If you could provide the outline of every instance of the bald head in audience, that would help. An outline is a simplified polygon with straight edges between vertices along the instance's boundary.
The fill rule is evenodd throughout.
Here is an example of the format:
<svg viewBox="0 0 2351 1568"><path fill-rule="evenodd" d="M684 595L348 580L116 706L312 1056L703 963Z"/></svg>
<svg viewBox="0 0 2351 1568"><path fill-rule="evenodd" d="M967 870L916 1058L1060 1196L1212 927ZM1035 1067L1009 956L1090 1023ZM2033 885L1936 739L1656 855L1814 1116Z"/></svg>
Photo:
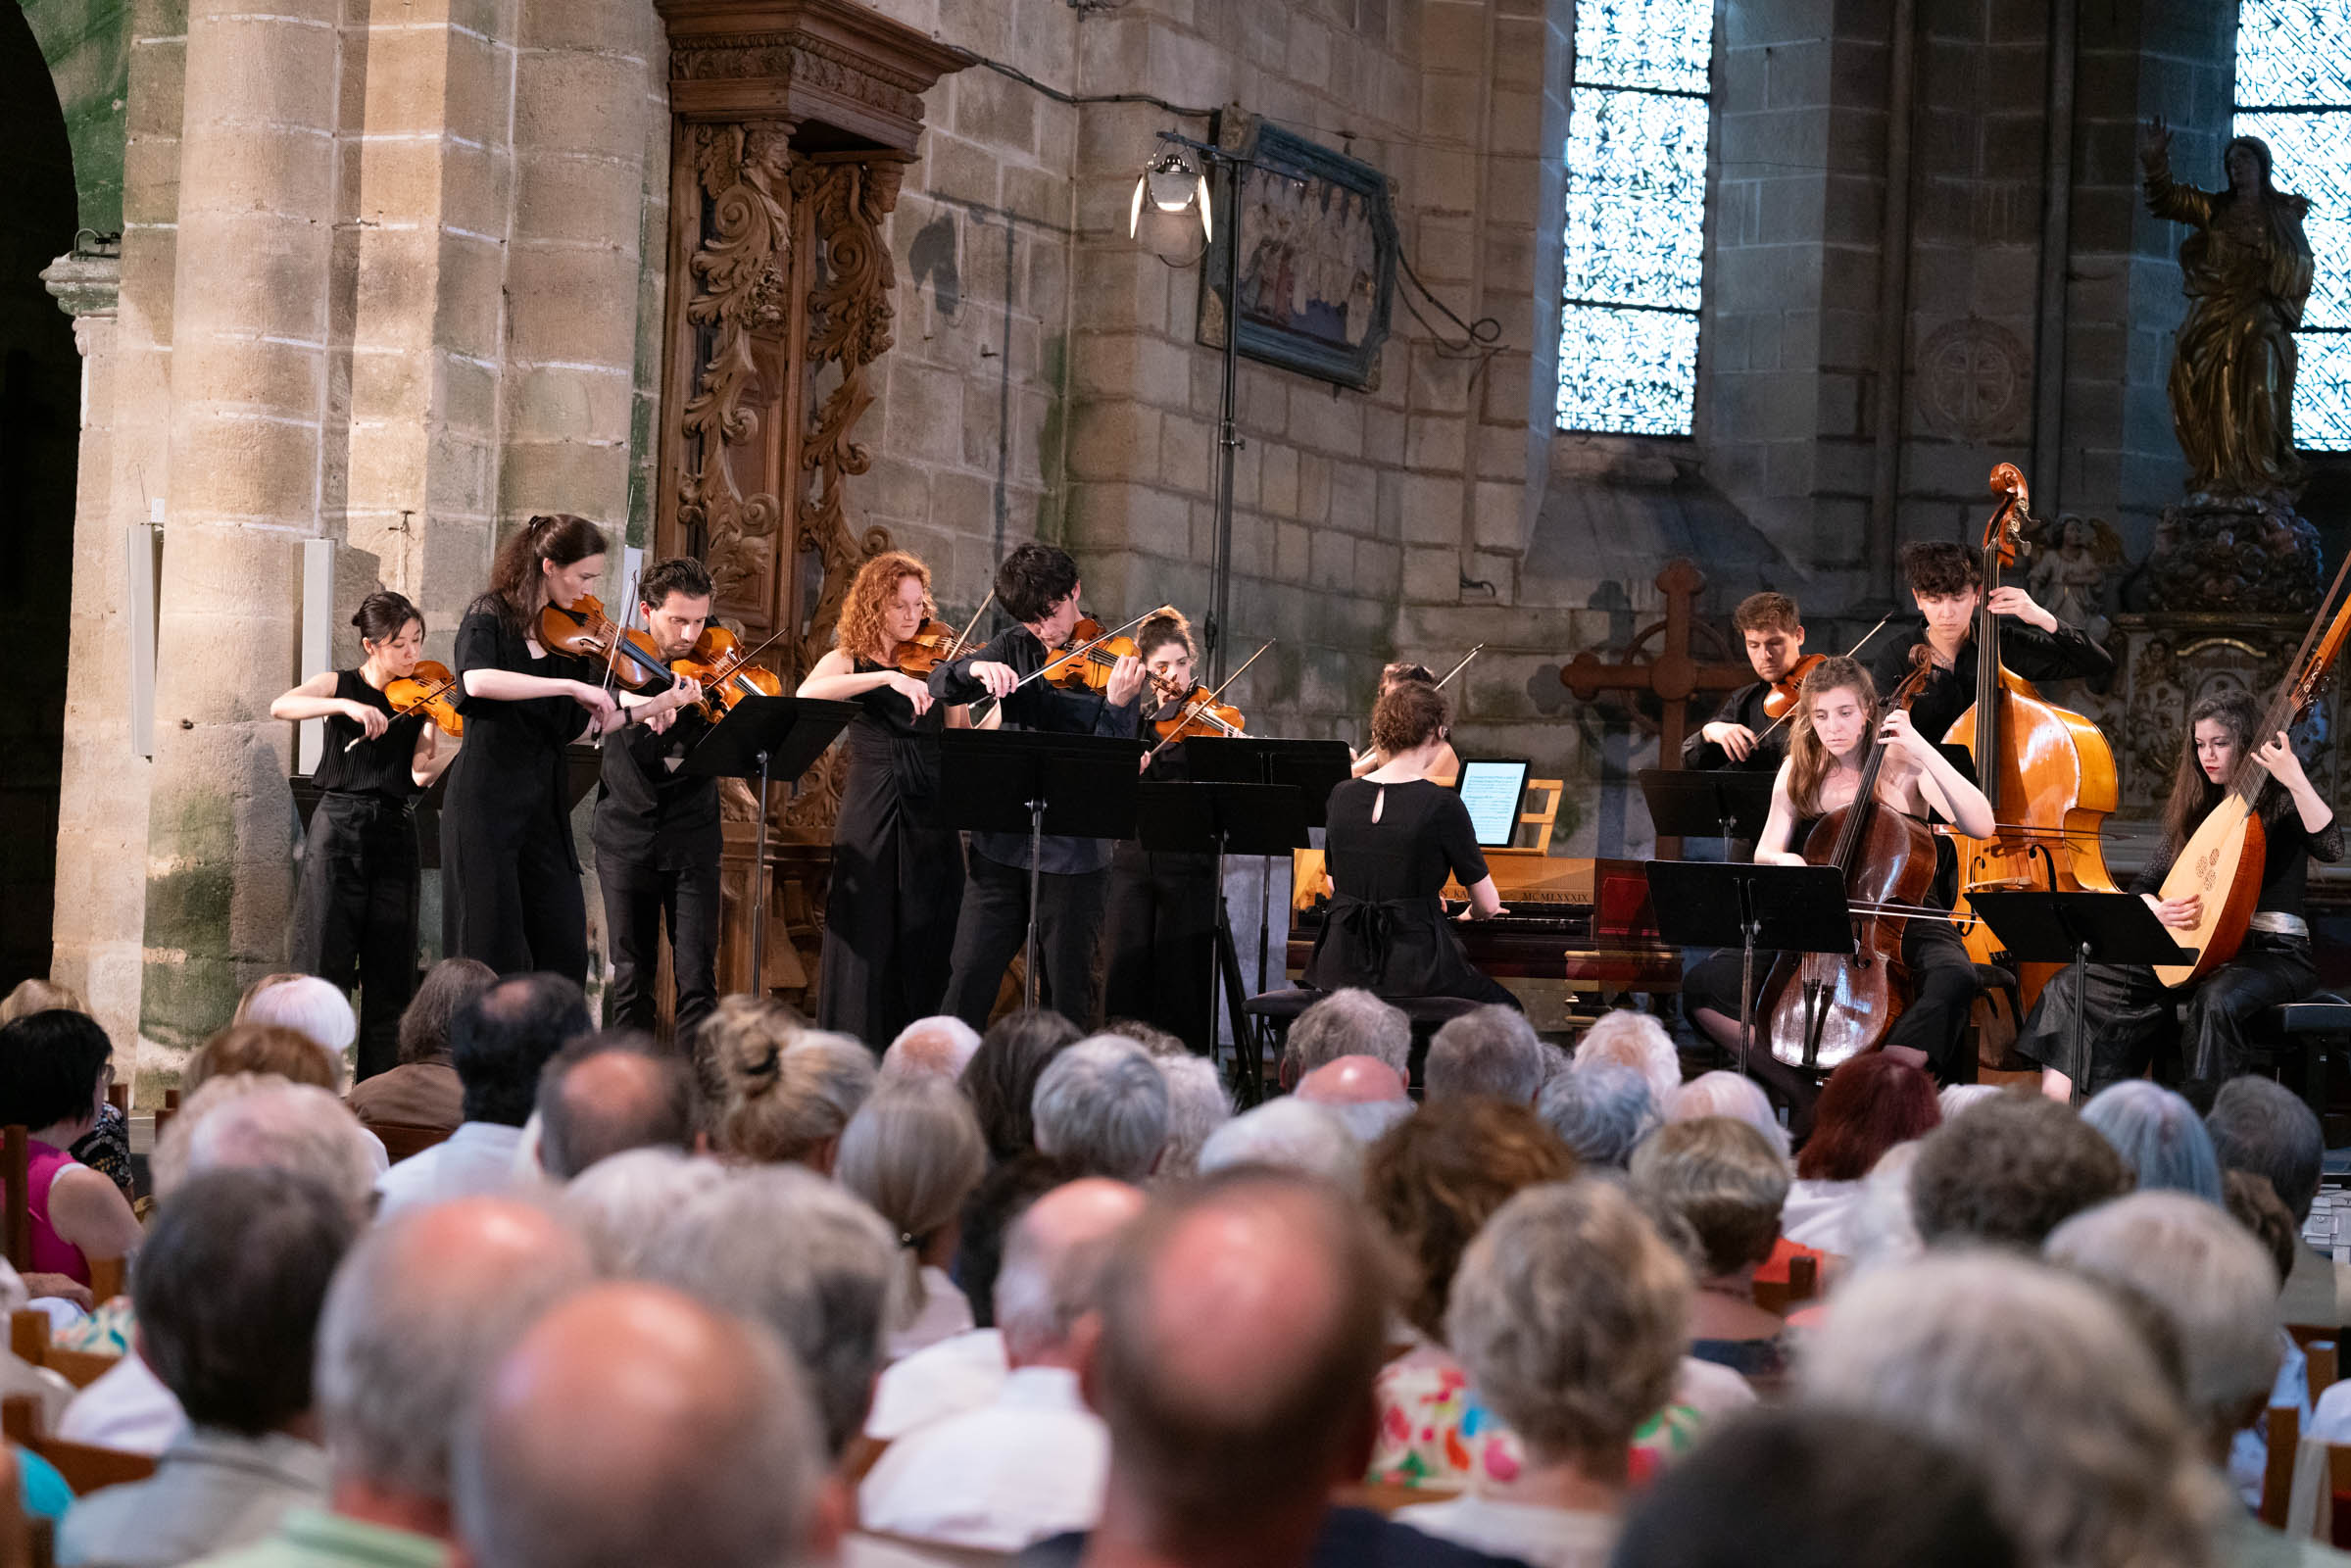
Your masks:
<svg viewBox="0 0 2351 1568"><path fill-rule="evenodd" d="M1350 1054L1337 1057L1306 1073L1298 1086L1295 1098L1332 1110L1361 1144L1369 1145L1394 1124L1413 1112L1405 1074L1377 1055Z"/></svg>
<svg viewBox="0 0 2351 1568"><path fill-rule="evenodd" d="M1142 1552L1162 1562L1246 1559L1272 1568L1308 1560L1334 1485L1362 1477L1375 1438L1373 1384L1384 1349L1392 1281L1365 1214L1325 1184L1265 1171L1232 1171L1166 1194L1118 1242L1102 1284L1100 1329L1083 1370L1087 1396L1112 1432L1111 1475L1088 1560L1121 1560Z"/></svg>
<svg viewBox="0 0 2351 1568"><path fill-rule="evenodd" d="M901 1031L882 1055L879 1072L883 1079L932 1076L956 1081L979 1048L982 1036L969 1025L954 1015L938 1015L915 1020Z"/></svg>
<svg viewBox="0 0 2351 1568"><path fill-rule="evenodd" d="M800 1375L772 1334L661 1287L628 1282L592 1288L547 1313L501 1360L460 1436L457 1508L462 1541L474 1568L771 1568L831 1550L834 1530L818 1524L824 1451Z"/></svg>
<svg viewBox="0 0 2351 1568"><path fill-rule="evenodd" d="M694 1140L694 1102L690 1075L682 1059L656 1054L649 1037L621 1034L593 1036L571 1043L547 1062L539 1081L535 1105L541 1121L540 1164L548 1178L565 1182L612 1154L646 1146L687 1150Z"/></svg>
<svg viewBox="0 0 2351 1568"><path fill-rule="evenodd" d="M1143 1210L1147 1200L1139 1188L1105 1178L1085 1178L1056 1187L1031 1203L1011 1228L995 1287L993 1308L1010 1365L1075 1366L1080 1349L1072 1338L1080 1319L1097 1305L1101 1277L1115 1239Z"/></svg>

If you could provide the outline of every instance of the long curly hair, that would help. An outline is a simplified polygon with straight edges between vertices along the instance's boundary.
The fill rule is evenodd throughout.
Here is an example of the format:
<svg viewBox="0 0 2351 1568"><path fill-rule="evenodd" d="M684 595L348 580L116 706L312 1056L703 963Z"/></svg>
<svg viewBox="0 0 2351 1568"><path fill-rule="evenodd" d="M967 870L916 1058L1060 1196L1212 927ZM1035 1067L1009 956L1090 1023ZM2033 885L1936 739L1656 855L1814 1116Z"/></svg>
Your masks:
<svg viewBox="0 0 2351 1568"><path fill-rule="evenodd" d="M2239 687L2207 694L2191 707L2185 720L2171 792L2164 808L2164 860L2175 860L2188 839L2227 793L2225 786L2209 782L2195 755L2194 732L2198 722L2218 720L2233 736L2240 761L2268 738L2257 735L2264 714L2255 694ZM2266 830L2277 827L2290 806L2291 798L2277 780L2264 775L2253 799Z"/></svg>
<svg viewBox="0 0 2351 1568"><path fill-rule="evenodd" d="M909 553L893 550L876 556L863 563L845 597L836 627L836 646L853 657L880 662L884 655L883 611L896 594L903 579L912 576L923 585L922 614L927 618L936 613L929 570L919 559Z"/></svg>
<svg viewBox="0 0 2351 1568"><path fill-rule="evenodd" d="M1826 659L1804 680L1797 711L1792 719L1788 759L1788 794L1794 808L1802 816L1818 816L1820 790L1836 762L1818 737L1809 715L1812 700L1841 688L1855 691L1874 714L1877 703L1875 684L1868 670L1854 659L1839 656Z"/></svg>

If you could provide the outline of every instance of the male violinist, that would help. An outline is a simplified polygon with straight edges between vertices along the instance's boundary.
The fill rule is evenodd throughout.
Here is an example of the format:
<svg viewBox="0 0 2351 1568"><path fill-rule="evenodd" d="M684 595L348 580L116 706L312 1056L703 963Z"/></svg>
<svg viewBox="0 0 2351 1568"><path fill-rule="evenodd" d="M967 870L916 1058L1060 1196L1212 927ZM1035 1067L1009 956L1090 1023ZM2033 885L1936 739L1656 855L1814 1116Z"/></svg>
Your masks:
<svg viewBox="0 0 2351 1568"><path fill-rule="evenodd" d="M1079 618L1080 579L1075 562L1057 547L1029 542L1010 551L995 574L996 601L1018 622L970 655L937 665L927 680L934 700L952 707L998 698L1004 728L1135 739L1146 671L1139 658L1119 657L1102 693L1065 691L1045 678L1030 680L1065 643ZM1026 833L973 833L943 1010L984 1030L1007 965L1023 944L1029 920L1030 839ZM1041 841L1037 917L1038 997L1084 1028L1094 1021L1093 972L1102 924L1112 848L1110 840L1049 835Z"/></svg>
<svg viewBox="0 0 2351 1568"><path fill-rule="evenodd" d="M720 906L721 826L715 777L683 772L683 760L709 727L699 708L685 707L662 732L633 725L605 739L592 832L612 964L606 995L606 1026L654 1029L661 930L666 922L675 983L674 1038L684 1044L716 1004L715 958ZM642 572L638 592L641 621L663 662L683 658L695 647L708 623L714 586L703 563L682 556L658 563Z"/></svg>
<svg viewBox="0 0 2351 1568"><path fill-rule="evenodd" d="M1786 594L1767 591L1748 596L1737 607L1733 618L1758 680L1730 692L1711 720L1683 742L1682 766L1695 770L1734 769L1760 772L1774 772L1787 753L1788 724L1775 724L1765 710L1765 700L1774 686L1788 677L1802 657L1805 634L1796 601Z"/></svg>

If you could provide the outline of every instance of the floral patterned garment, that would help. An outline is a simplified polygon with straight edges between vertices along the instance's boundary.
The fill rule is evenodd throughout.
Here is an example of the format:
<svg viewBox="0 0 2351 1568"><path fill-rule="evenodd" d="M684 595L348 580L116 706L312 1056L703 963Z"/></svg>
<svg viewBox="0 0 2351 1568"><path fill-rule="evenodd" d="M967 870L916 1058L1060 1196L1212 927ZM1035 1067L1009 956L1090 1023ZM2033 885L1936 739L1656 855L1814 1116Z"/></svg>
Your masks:
<svg viewBox="0 0 2351 1568"><path fill-rule="evenodd" d="M1518 1440L1505 1424L1481 1403L1464 1368L1444 1349L1424 1343L1383 1369L1376 1386L1380 1427L1368 1478L1371 1483L1459 1489L1481 1479L1500 1484L1516 1480L1524 1464ZM1697 1411L1684 1404L1669 1404L1636 1432L1631 1450L1630 1483L1641 1487L1694 1444L1701 1420Z"/></svg>

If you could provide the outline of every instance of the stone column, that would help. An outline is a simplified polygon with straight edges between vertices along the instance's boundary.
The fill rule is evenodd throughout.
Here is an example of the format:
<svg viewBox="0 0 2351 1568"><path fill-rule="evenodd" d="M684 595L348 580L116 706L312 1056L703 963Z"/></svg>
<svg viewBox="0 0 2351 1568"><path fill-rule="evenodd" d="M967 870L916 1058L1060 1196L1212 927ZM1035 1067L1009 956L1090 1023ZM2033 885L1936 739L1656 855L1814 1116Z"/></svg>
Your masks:
<svg viewBox="0 0 2351 1568"><path fill-rule="evenodd" d="M297 672L300 540L318 532L327 398L329 274L337 180L335 127L341 61L339 0L276 0L265 11L236 0L192 0L188 14L171 398L171 460L159 620L154 769L145 932L144 1032L167 1046L192 1046L228 1018L243 982L283 962L291 899L290 728L268 718L268 704Z"/></svg>

